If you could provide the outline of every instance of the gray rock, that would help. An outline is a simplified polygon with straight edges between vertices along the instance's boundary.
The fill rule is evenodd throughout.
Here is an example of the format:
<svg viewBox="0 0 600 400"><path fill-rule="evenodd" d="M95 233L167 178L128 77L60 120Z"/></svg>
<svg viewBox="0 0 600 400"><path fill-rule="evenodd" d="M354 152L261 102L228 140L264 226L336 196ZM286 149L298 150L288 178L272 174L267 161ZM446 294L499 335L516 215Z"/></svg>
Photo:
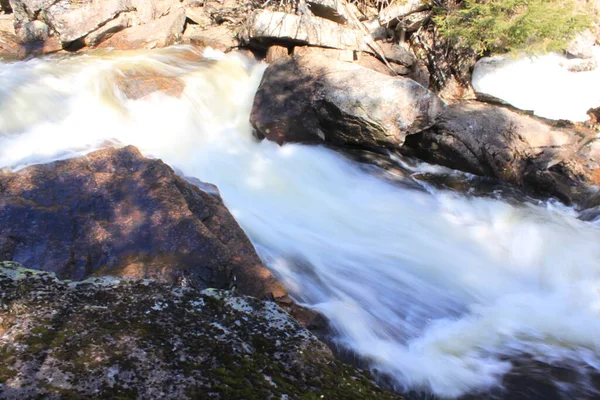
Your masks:
<svg viewBox="0 0 600 400"><path fill-rule="evenodd" d="M408 137L405 146L413 150L418 157L430 162L479 175L493 177L539 194L554 196L568 203L573 202L591 207L598 201L597 193L600 147L593 131L577 126L560 127L551 125L540 119L518 113L507 108L478 103L460 103L450 106L433 127L419 134Z"/></svg>
<svg viewBox="0 0 600 400"><path fill-rule="evenodd" d="M242 44L249 44L253 41L273 41L299 45L307 45L341 49L365 49L364 34L359 30L347 28L332 21L322 18L307 16L300 16L266 10L257 10L250 17L246 25L239 35Z"/></svg>
<svg viewBox="0 0 600 400"><path fill-rule="evenodd" d="M108 24L123 13L135 11L135 21L127 25L142 25L150 23L174 12L181 7L179 0L90 0L85 2L70 0L10 0L15 16L15 30L22 41L27 42L38 40L40 36L57 36L64 46L84 38L91 33ZM40 22L45 24L48 28L34 26L30 24Z"/></svg>
<svg viewBox="0 0 600 400"><path fill-rule="evenodd" d="M291 142L326 142L338 145L347 145L367 147L400 147L406 136L426 129L432 125L444 108L444 104L431 92L411 79L387 76L357 65L322 57L309 57L301 56L283 60L279 60L267 68L255 98L251 116L251 122L259 134L278 143Z"/></svg>
<svg viewBox="0 0 600 400"><path fill-rule="evenodd" d="M588 29L578 34L569 44L566 50L567 54L568 54L576 58L589 59L594 57L593 47L596 41L596 35L592 31Z"/></svg>
<svg viewBox="0 0 600 400"><path fill-rule="evenodd" d="M53 274L23 269L12 263L0 263L0 383L0 399L69 398L106 399L110 398L155 399L299 399L311 392L318 398L397 399L401 397L378 389L371 381L369 374L336 361L327 347L276 304L217 290L200 291L189 287L175 287L148 280L133 280L110 278L96 278L76 283L61 282Z"/></svg>

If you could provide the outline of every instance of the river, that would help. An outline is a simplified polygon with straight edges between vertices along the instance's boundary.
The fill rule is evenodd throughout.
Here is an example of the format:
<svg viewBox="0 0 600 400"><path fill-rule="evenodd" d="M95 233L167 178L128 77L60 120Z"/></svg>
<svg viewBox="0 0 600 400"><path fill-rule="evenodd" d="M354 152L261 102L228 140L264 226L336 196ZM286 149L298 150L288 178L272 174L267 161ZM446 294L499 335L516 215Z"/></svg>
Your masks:
<svg viewBox="0 0 600 400"><path fill-rule="evenodd" d="M240 55L207 51L204 55L184 46L157 51L60 56L0 64L0 168L17 170L28 165L81 155L106 146L136 145L147 156L161 158L181 174L217 185L225 202L256 247L268 267L277 274L297 301L322 312L330 321L335 345L353 352L383 380L399 391L427 392L446 399L469 395L485 399L522 375L526 386L531 384L526 375L542 371L542 388L509 398L540 398L549 385L558 398L598 398L596 375L600 365L600 226L578 220L576 211L555 202L516 202L440 189L409 177L420 191L382 179L355 162L325 147L290 144L281 147L272 142L255 140L248 120L253 98L265 66ZM132 72L177 78L186 84L179 99L159 92L139 100L128 100L114 82ZM415 168L437 170L424 164Z"/></svg>

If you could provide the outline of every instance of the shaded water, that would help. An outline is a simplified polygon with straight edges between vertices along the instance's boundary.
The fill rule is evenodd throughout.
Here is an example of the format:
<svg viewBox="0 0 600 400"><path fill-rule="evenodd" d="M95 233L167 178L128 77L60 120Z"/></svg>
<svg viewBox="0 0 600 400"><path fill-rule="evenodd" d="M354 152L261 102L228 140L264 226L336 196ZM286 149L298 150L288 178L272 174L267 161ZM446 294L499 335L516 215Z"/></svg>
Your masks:
<svg viewBox="0 0 600 400"><path fill-rule="evenodd" d="M265 67L241 56L207 52L207 58L184 46L150 53L115 53L37 60L0 65L0 168L18 169L28 165L85 153L105 146L133 144L149 156L159 157L185 175L216 184L231 211L254 243L264 261L283 281L296 300L325 313L335 331L334 342L359 354L382 378L399 390L425 390L446 398L500 389L498 385L518 383L517 389L528 390L537 367L569 371L567 380L546 372L542 383L570 399L576 388L579 398L597 396L592 380L600 361L600 231L597 225L579 221L574 211L553 203L539 205L468 196L415 182L425 190L405 188L369 173L354 162L324 147L297 145L278 146L271 142L254 140L248 120L253 95ZM181 78L187 86L179 99L158 93L136 101L126 99L115 83L120 76L133 72ZM545 398L537 388L523 398ZM414 173L437 168L419 165Z"/></svg>

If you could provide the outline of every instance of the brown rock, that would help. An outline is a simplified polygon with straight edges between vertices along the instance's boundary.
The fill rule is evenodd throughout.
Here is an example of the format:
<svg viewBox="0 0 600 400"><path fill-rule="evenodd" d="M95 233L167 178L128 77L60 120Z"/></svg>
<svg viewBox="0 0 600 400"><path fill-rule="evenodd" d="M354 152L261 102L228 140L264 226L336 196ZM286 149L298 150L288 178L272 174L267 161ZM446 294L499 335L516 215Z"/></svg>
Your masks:
<svg viewBox="0 0 600 400"><path fill-rule="evenodd" d="M185 86L184 82L179 78L159 76L127 76L117 80L117 86L127 98L135 100L141 99L155 92L160 92L169 96L179 98L184 90Z"/></svg>
<svg viewBox="0 0 600 400"><path fill-rule="evenodd" d="M186 17L193 22L201 27L209 26L212 22L209 14L205 11L204 7L188 7L185 9Z"/></svg>
<svg viewBox="0 0 600 400"><path fill-rule="evenodd" d="M332 59L341 61L352 62L355 60L354 51L350 50L343 50L327 48L308 46L295 46L293 52L293 56L299 56L303 55L308 56L324 56Z"/></svg>
<svg viewBox="0 0 600 400"><path fill-rule="evenodd" d="M134 26L116 33L112 35L109 39L101 43L99 47L104 48L113 48L121 50L162 48L170 45L181 39L184 28L186 18L184 9L178 9L168 15L149 23L142 25Z"/></svg>
<svg viewBox="0 0 600 400"><path fill-rule="evenodd" d="M184 280L197 287L227 288L235 283L241 292L259 297L285 295L285 291L261 262L250 242L219 198L206 193L179 177L164 162L144 158L136 148L130 146L120 149L110 149L94 152L85 157L29 167L18 173L0 173L0 259L16 261L26 266L55 272L59 277L78 280L97 275L158 279L170 283Z"/></svg>
<svg viewBox="0 0 600 400"><path fill-rule="evenodd" d="M445 106L434 94L415 82L407 78L387 76L354 64L317 56L301 56L275 62L268 67L255 97L250 120L259 134L278 143L291 142L326 142L336 145L348 145L366 147L397 147L402 145L406 135L418 132L431 126Z"/></svg>
<svg viewBox="0 0 600 400"><path fill-rule="evenodd" d="M269 48L266 55L265 60L269 64L279 59L286 58L288 57L288 48L286 47L274 45L274 46L269 47Z"/></svg>
<svg viewBox="0 0 600 400"><path fill-rule="evenodd" d="M236 32L227 26L224 25L212 26L204 28L199 25L192 25L188 24L183 37L184 41L188 42L201 47L208 47L225 52L230 51L238 46L238 42L235 38Z"/></svg>
<svg viewBox="0 0 600 400"><path fill-rule="evenodd" d="M93 47L97 46L104 41L110 38L115 34L129 27L134 23L135 15L132 11L119 14L119 16L87 35L84 40L84 44L89 47Z"/></svg>

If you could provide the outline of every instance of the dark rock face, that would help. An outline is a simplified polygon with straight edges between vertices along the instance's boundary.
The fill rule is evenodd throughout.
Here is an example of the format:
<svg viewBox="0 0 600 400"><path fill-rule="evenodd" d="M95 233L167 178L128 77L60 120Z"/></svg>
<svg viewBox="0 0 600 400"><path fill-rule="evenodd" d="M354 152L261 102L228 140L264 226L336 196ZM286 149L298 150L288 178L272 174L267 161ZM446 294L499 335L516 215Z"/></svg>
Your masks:
<svg viewBox="0 0 600 400"><path fill-rule="evenodd" d="M405 149L412 149L414 155L427 161L478 175L492 177L544 195L554 196L567 203L575 202L585 207L593 207L598 200L597 190L599 169L598 160L599 143L591 130L574 126L563 127L553 126L537 118L517 113L506 108L478 103L459 103L449 107L432 128L407 139Z"/></svg>
<svg viewBox="0 0 600 400"><path fill-rule="evenodd" d="M419 132L431 126L444 108L444 104L431 92L411 79L387 76L353 64L321 57L299 57L280 59L268 67L255 97L250 120L259 134L278 143L291 142L326 142L336 145L345 145L365 147L400 147L407 135Z"/></svg>
<svg viewBox="0 0 600 400"><path fill-rule="evenodd" d="M96 278L71 284L57 280L53 274L23 269L11 263L0 263L0 399L107 399L111 398L132 399L319 399L401 399L376 387L367 374L336 361L327 347L274 303L217 290L200 291L189 287L176 287L149 280L132 280L112 278Z"/></svg>
<svg viewBox="0 0 600 400"><path fill-rule="evenodd" d="M85 157L29 167L18 173L0 173L0 260L17 261L28 267L42 267L62 278L79 280L95 275L107 275L142 278L154 278L168 282L188 281L198 287L228 288L235 281L241 292L259 297L285 295L285 291L261 262L250 242L220 199L207 194L179 177L163 161L144 158L136 148L130 146L120 149L110 149L94 152Z"/></svg>

